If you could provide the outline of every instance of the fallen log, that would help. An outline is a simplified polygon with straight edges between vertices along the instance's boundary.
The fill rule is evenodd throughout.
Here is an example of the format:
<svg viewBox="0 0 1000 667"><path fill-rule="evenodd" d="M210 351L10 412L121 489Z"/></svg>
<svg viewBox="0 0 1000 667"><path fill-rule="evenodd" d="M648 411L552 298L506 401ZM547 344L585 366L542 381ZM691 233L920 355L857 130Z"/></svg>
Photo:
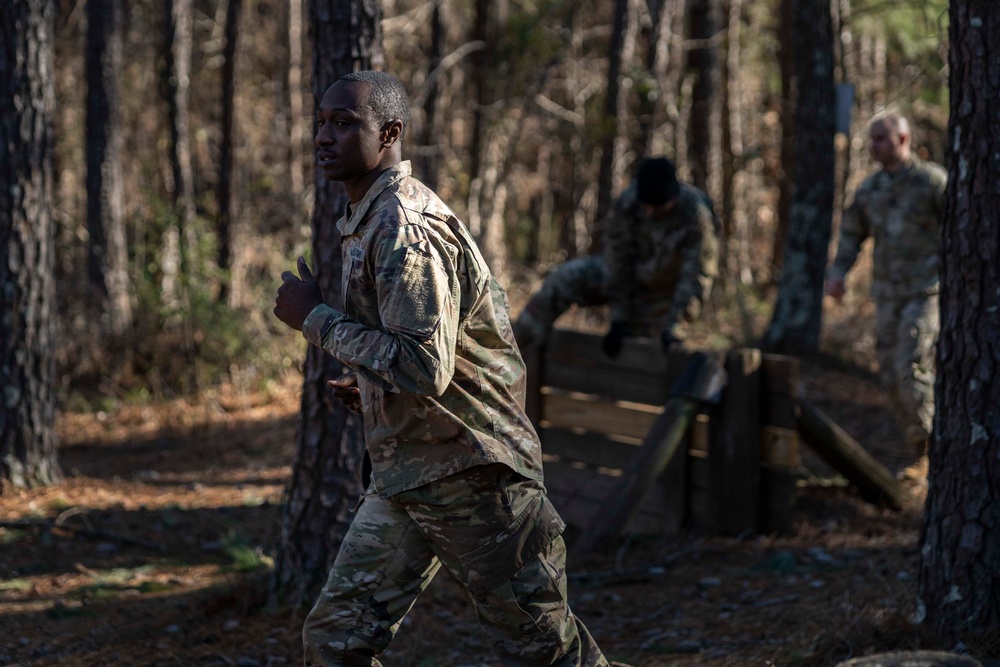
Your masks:
<svg viewBox="0 0 1000 667"><path fill-rule="evenodd" d="M799 398L798 426L802 440L828 464L858 488L860 495L868 502L878 505L887 505L895 509L901 509L910 497L909 493L884 466L873 457L854 439L809 401Z"/></svg>
<svg viewBox="0 0 1000 667"><path fill-rule="evenodd" d="M874 655L856 658L839 663L834 667L982 667L981 663L970 657L948 652L932 651L907 651L903 652L882 653Z"/></svg>

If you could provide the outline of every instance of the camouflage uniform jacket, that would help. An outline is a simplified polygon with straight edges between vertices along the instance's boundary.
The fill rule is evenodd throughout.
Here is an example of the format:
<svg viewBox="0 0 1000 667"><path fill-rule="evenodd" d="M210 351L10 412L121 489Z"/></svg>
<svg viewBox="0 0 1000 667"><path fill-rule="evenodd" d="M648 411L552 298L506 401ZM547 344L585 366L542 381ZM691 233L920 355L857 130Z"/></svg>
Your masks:
<svg viewBox="0 0 1000 667"><path fill-rule="evenodd" d="M845 212L841 225L838 249L828 274L829 278L842 279L855 262L862 243L869 237L873 237L873 281L872 292L875 298L899 298L938 293L940 256L941 252L940 225L944 215L947 172L939 165L913 158L895 174L881 170L867 177L858 188L852 204Z"/></svg>
<svg viewBox="0 0 1000 667"><path fill-rule="evenodd" d="M513 338L506 295L494 278L465 226L434 192L411 176L410 162L403 161L383 173L357 205L349 209L337 225L342 235L344 313L325 305L316 306L303 324L304 337L357 371L368 450L372 460L374 485L385 498L477 465L502 463L528 478L542 480L541 449L537 435L524 412L525 366Z"/></svg>
<svg viewBox="0 0 1000 667"><path fill-rule="evenodd" d="M637 201L635 186L630 186L616 202L615 209L605 228L605 246L604 253L607 275L606 292L610 306L610 316L613 321L624 321L654 330L671 329L683 316L694 317L699 313L702 300L708 296L718 268L717 221L707 195L691 185L681 184L680 194L673 208L662 218L652 219Z"/></svg>

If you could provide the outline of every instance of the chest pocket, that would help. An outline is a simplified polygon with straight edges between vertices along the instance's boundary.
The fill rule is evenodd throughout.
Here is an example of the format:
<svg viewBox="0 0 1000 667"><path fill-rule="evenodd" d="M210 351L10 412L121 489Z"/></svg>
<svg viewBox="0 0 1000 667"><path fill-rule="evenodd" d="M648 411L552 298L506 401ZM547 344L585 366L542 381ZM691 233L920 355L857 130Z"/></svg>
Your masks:
<svg viewBox="0 0 1000 667"><path fill-rule="evenodd" d="M464 320L488 292L488 285L490 274L483 257L465 227L453 217L447 221L459 241L461 252L457 253L456 265L461 292L460 307L460 318Z"/></svg>
<svg viewBox="0 0 1000 667"><path fill-rule="evenodd" d="M422 339L429 339L436 330L440 322L448 295L454 290L448 283L447 276L429 250L427 241L405 247L394 278L396 284L390 292L382 313L383 322L391 329L414 335Z"/></svg>

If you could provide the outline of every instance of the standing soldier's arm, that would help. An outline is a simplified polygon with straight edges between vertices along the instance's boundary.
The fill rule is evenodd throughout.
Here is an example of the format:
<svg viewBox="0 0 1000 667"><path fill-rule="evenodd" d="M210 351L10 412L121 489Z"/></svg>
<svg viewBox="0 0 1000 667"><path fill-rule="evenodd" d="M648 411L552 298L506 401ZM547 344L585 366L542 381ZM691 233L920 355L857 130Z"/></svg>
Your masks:
<svg viewBox="0 0 1000 667"><path fill-rule="evenodd" d="M695 218L691 223L692 229L685 243L680 249L679 259L681 266L677 286L672 299L670 310L663 323L663 335L668 335L675 339L679 339L677 328L681 320L689 321L695 319L700 313L703 302L709 295L718 270L719 247L715 229L714 213L707 206L699 204L696 210Z"/></svg>
<svg viewBox="0 0 1000 667"><path fill-rule="evenodd" d="M604 257L606 269L606 290L612 322L630 322L633 316L632 310L633 298L636 289L635 268L637 257L633 232L633 222L629 202L633 199L627 193L616 202L615 209L606 222L604 234Z"/></svg>
<svg viewBox="0 0 1000 667"><path fill-rule="evenodd" d="M864 188L862 187L857 193L853 202L845 211L842 218L838 246L835 257L827 273L827 293L837 297L842 296L844 277L856 261L861 246L870 233L870 225L863 209Z"/></svg>

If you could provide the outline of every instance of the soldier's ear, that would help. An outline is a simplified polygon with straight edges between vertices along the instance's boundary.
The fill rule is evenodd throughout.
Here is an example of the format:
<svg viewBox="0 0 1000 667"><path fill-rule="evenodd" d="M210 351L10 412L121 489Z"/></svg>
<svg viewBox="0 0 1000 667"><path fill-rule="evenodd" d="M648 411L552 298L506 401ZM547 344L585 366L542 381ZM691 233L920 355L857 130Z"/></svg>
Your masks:
<svg viewBox="0 0 1000 667"><path fill-rule="evenodd" d="M384 148L389 148L399 140L403 131L403 122L399 119L393 119L386 122L382 127L380 131L380 140Z"/></svg>

